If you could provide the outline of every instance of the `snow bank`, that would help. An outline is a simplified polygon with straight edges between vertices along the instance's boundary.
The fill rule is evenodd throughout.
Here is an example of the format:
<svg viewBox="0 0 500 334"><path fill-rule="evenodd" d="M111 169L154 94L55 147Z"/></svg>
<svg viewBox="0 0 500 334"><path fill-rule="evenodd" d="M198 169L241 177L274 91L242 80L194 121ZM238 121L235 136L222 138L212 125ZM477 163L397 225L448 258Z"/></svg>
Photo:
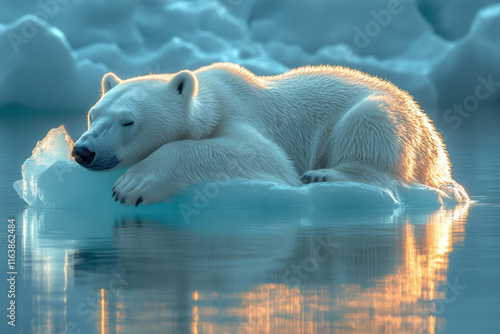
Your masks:
<svg viewBox="0 0 500 334"><path fill-rule="evenodd" d="M499 0L476 0L472 1L468 0L416 0L420 12L432 26L433 30L437 35L449 40L456 40L463 37L467 34L474 19L478 11L488 6L497 4Z"/></svg>
<svg viewBox="0 0 500 334"><path fill-rule="evenodd" d="M75 110L90 106L99 97L100 79L107 69L101 65L97 65L88 59L78 60L73 53L69 44L61 31L47 24L36 16L28 15L20 18L8 26L0 26L0 52L2 59L0 66L0 105L14 104L34 108L41 108L57 110L69 108Z"/></svg>
<svg viewBox="0 0 500 334"><path fill-rule="evenodd" d="M111 196L113 184L124 171L102 172L89 171L76 164L70 156L73 143L63 126L56 129L52 129L44 139L38 143L31 157L24 162L22 169L23 179L15 182L14 187L20 197L33 207L60 208L112 208L118 210L161 210L165 211L178 210L184 216L188 217L205 209L216 208L267 208L322 208L339 209L359 206L360 202L364 208L391 208L401 206L418 206L433 207L440 206L443 199L446 204L455 204L441 198L434 189L422 186L397 191L353 182L327 183L315 183L298 187L293 187L271 182L243 180L221 181L212 181L189 187L168 203L126 208L113 200Z"/></svg>
<svg viewBox="0 0 500 334"><path fill-rule="evenodd" d="M500 11L494 0L465 1L360 0L356 1L296 0L231 0L143 1L124 0L119 3L96 0L49 0L16 2L0 0L1 9L0 16L0 107L15 104L41 109L83 113L98 99L100 78L106 71L112 71L124 78L150 73L175 72L185 68L192 69L218 61L236 62L261 75L274 74L305 64L338 64L352 67L390 80L412 93L425 108L448 108L475 92L479 77L491 75L496 81L500 80L500 69L496 64L500 50L498 27L500 20ZM500 89L496 88L481 105L499 105Z"/></svg>

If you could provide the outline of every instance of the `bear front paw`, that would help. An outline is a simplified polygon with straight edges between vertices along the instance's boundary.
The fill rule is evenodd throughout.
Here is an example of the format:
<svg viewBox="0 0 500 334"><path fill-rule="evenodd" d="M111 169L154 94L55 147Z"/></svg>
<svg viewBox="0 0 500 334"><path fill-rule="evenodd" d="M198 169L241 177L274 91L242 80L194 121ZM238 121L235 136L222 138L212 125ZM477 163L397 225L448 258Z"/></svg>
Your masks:
<svg viewBox="0 0 500 334"><path fill-rule="evenodd" d="M149 204L167 200L170 193L169 188L164 179L162 180L148 173L144 173L144 171L140 171L132 167L123 175L117 180L112 190L112 197L121 203L127 205L135 205L136 207L142 203Z"/></svg>
<svg viewBox="0 0 500 334"><path fill-rule="evenodd" d="M127 172L118 179L115 184L112 190L112 197L114 197L115 201L120 201L120 203L127 205L133 205L137 206L142 203L143 203L146 198L146 202L149 200L149 196L145 196L145 193L147 193L150 186L151 181L148 181L147 179L136 174Z"/></svg>

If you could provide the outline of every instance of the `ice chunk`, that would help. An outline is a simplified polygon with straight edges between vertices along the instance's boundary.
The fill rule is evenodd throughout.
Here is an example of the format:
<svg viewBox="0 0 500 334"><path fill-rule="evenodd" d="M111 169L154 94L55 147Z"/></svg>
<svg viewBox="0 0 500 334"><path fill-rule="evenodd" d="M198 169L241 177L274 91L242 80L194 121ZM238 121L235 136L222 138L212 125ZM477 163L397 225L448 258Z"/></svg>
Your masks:
<svg viewBox="0 0 500 334"><path fill-rule="evenodd" d="M73 142L66 133L64 127L62 126L58 128L50 130L46 137L36 145L32 152L32 156L26 160L22 166L22 173L23 179L15 182L14 187L20 197L24 199L30 206L43 206L43 195L41 195L42 190L39 186L38 180L38 176L44 172L56 162L62 163L66 162L70 162L71 158L70 154Z"/></svg>
<svg viewBox="0 0 500 334"><path fill-rule="evenodd" d="M456 204L442 197L436 190L425 186L416 186L398 190L351 182L327 183L316 183L295 187L267 181L243 180L210 181L188 187L167 203L151 205L142 205L138 208L126 207L115 202L110 195L114 183L125 170L93 172L79 166L70 156L73 143L63 126L56 129L52 129L42 141L38 142L31 157L26 160L22 167L23 179L15 182L14 187L21 198L33 207L58 208L109 208L115 210L161 210L176 210L187 220L193 215L198 215L201 210L213 208L217 209L238 208L312 208L333 209L364 207L376 207L391 208L401 206L418 206L435 207L441 205L442 199L447 204Z"/></svg>
<svg viewBox="0 0 500 334"><path fill-rule="evenodd" d="M71 157L71 151L74 143L65 130L63 125L58 128L50 130L46 137L37 143L31 157L26 160L22 166L22 180L14 182L14 187L19 196L27 202L31 207L64 208L69 208L95 206L99 207L104 197L104 189L108 190L105 195L110 198L110 190L114 182L112 175L120 175L116 173L93 173L79 166Z"/></svg>

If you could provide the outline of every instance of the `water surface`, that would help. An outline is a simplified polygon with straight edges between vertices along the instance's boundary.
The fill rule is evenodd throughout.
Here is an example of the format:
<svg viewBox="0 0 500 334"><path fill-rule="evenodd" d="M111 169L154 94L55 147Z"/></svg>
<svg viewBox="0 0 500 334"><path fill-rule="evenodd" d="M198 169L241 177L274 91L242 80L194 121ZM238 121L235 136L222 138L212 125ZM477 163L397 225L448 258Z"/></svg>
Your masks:
<svg viewBox="0 0 500 334"><path fill-rule="evenodd" d="M362 209L362 202L358 210L318 210L309 208L282 211L232 210L205 210L188 224L182 221L155 215L88 210L55 210L28 208L13 191L12 182L20 178L20 167L35 145L50 129L63 123L75 139L85 127L85 118L59 118L2 118L0 126L1 219L5 222L0 232L3 253L6 260L7 218L16 218L17 279L16 283L17 327L8 328L4 314L1 326L14 333L361 333L491 333L500 332L500 227L498 219L500 212L499 169L500 163L498 119L454 130L444 128L456 180L465 186L475 203L471 205L437 209ZM7 304L6 292L2 292L2 303ZM9 290L3 280L2 291Z"/></svg>

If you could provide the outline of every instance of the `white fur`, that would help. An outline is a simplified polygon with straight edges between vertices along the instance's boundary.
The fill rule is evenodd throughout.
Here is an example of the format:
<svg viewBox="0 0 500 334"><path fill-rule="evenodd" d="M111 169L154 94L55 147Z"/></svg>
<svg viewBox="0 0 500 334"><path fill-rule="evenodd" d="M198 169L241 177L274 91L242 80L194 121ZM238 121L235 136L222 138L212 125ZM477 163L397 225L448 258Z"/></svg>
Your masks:
<svg viewBox="0 0 500 334"><path fill-rule="evenodd" d="M90 112L93 119L88 130L76 144L89 146L96 154L96 163L106 168L112 155L119 162L116 166L133 165L115 184L116 198L127 204L146 203L166 201L186 186L211 179L240 178L271 180L297 186L304 182L329 181L355 181L383 185L392 185L420 183L441 189L445 196L455 196L460 202L468 199L466 192L452 180L450 163L442 140L428 118L408 94L389 83L360 72L340 67L304 67L274 77L259 77L234 64L219 63L193 71L183 71L173 75L151 75L122 81L116 76L107 75L103 80L103 96ZM460 188L453 195L446 190L451 183ZM132 126L122 126L126 120L135 122Z"/></svg>

